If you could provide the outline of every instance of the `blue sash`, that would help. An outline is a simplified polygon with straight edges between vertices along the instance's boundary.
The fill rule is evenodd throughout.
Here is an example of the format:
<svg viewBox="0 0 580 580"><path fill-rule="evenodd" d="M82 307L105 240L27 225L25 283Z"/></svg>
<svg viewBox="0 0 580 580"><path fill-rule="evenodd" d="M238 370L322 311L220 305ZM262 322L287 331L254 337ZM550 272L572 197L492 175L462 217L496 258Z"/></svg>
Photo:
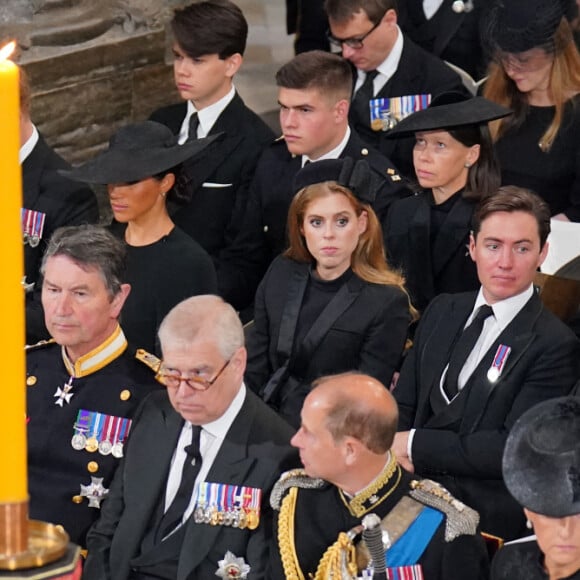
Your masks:
<svg viewBox="0 0 580 580"><path fill-rule="evenodd" d="M396 567L409 566L417 563L442 521L444 517L443 513L433 508L425 506L414 521L386 553L386 562L388 567Z"/></svg>

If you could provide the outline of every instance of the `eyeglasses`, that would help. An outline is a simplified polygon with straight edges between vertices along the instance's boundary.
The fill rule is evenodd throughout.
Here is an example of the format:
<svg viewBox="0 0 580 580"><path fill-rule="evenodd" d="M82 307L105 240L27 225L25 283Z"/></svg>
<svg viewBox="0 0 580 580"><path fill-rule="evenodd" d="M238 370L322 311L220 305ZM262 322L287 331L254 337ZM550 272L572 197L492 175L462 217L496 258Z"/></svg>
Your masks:
<svg viewBox="0 0 580 580"><path fill-rule="evenodd" d="M331 44L334 48L341 49L343 44L347 46L354 49L361 49L364 45L364 40L374 31L379 27L382 22L382 17L368 32L361 36L357 37L353 37L342 39L333 36L329 29L327 32L327 38Z"/></svg>
<svg viewBox="0 0 580 580"><path fill-rule="evenodd" d="M168 372L162 365L157 377L164 386L171 389L178 389L181 383L184 382L191 389L199 391L206 391L213 385L225 370L232 359L228 359L225 363L212 379L206 379L200 376L185 377L185 376L175 373Z"/></svg>

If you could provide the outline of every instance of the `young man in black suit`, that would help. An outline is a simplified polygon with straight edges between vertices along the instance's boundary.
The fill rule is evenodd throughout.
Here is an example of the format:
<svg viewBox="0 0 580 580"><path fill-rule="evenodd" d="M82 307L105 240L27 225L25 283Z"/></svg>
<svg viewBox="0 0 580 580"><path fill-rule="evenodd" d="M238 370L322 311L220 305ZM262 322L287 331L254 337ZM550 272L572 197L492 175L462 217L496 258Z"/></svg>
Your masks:
<svg viewBox="0 0 580 580"><path fill-rule="evenodd" d="M526 532L521 508L508 493L502 480L501 461L507 434L520 415L536 403L549 398L568 395L579 376L580 343L571 330L544 307L532 283L535 273L545 258L548 248L546 240L550 230L550 213L546 204L534 193L509 185L484 200L475 213L469 251L476 264L481 287L478 293L443 294L433 300L422 316L412 348L404 363L394 393L400 408L400 422L393 448L400 462L408 469L442 482L458 499L480 511L482 530L510 540Z"/></svg>
<svg viewBox="0 0 580 580"><path fill-rule="evenodd" d="M181 580L206 580L219 574L222 578L235 577L226 573L227 561L235 559L240 571L257 580L265 580L272 513L268 502L270 490L282 471L297 465L297 457L289 442L294 430L243 385L246 355L242 325L234 309L216 296L205 295L189 298L172 309L160 326L159 335L163 356L159 376L167 391L155 393L145 401L136 417L126 449L124 461L113 482L99 520L88 535L88 556L83 575L86 580L143 580L157 578Z"/></svg>
<svg viewBox="0 0 580 580"><path fill-rule="evenodd" d="M96 196L88 186L71 180L59 174L59 170L69 169L70 165L48 145L32 121L30 111L31 90L25 70L20 67L20 161L22 169L23 201L22 226L24 243L26 306L26 338L29 345L50 337L45 325L40 296L40 266L49 240L54 231L63 226L96 223L100 217Z"/></svg>
<svg viewBox="0 0 580 580"><path fill-rule="evenodd" d="M389 109L382 113L375 107L376 114L371 122L371 108L368 103L374 99L413 96L419 97L400 104L400 111L409 113L419 109L420 95L434 97L441 93L451 91L465 91L460 77L440 59L421 48L403 34L397 24L396 0L326 0L325 6L329 19L332 43L341 50L343 57L351 62L356 71L353 101L350 112L351 124L369 144L375 147L392 160L405 176L413 176L411 148L413 140L409 139L400 140L395 143L383 137L389 125L384 118ZM427 101L424 97L422 107L426 106Z"/></svg>
<svg viewBox="0 0 580 580"><path fill-rule="evenodd" d="M242 63L247 39L248 25L240 9L228 0L204 0L176 10L171 25L175 40L173 47L175 83L184 102L158 110L151 115L151 120L166 124L179 138L180 142L222 133L223 137L200 159L186 165L191 198L187 205L173 208L172 217L177 225L189 234L214 258L236 235L246 206L248 190L259 155L274 138L274 134L264 121L246 106L236 91L233 80Z"/></svg>
<svg viewBox="0 0 580 580"><path fill-rule="evenodd" d="M348 63L338 56L321 51L311 51L297 55L276 73L283 139L279 139L264 152L257 167L241 231L233 244L221 255L218 267L218 285L223 296L240 310L252 303L257 286L271 261L286 248L286 225L288 209L295 193L293 182L295 176L306 163L322 160L350 157L354 160L366 159L371 168L371 205L382 223L391 202L409 194L393 164L379 152L367 146L349 125L348 116L352 86L352 76Z"/></svg>

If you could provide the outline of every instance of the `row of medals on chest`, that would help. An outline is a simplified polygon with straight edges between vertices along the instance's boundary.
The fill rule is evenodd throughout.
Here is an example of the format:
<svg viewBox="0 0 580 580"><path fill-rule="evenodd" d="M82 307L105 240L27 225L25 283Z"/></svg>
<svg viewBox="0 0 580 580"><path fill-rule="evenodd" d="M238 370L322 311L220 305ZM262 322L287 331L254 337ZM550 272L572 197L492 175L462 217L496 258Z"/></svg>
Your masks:
<svg viewBox="0 0 580 580"><path fill-rule="evenodd" d="M230 487L223 484L212 484L202 483L198 489L198 499L193 514L194 521L198 524L209 524L213 526L220 525L243 529L247 528L253 530L257 528L259 524L259 497L249 505L242 505L242 501L238 500L232 505L224 505L223 502L220 510L215 502L211 502L205 499L204 486L219 487L221 488ZM246 488L242 486L241 493L244 498L251 497L250 488Z"/></svg>

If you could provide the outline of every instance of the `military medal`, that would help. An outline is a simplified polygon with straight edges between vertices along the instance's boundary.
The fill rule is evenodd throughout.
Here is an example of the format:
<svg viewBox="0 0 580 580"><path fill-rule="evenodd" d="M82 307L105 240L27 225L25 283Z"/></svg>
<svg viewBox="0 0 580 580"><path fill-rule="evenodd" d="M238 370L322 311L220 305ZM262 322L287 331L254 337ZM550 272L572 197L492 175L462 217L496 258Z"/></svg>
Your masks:
<svg viewBox="0 0 580 580"><path fill-rule="evenodd" d="M119 459L123 457L123 449L124 441L128 435L131 427L132 421L131 419L121 418L118 424L112 447L111 452L114 457Z"/></svg>
<svg viewBox="0 0 580 580"><path fill-rule="evenodd" d="M22 208L21 211L21 220L23 236L23 243L28 244L32 247L36 247L42 238L43 230L45 222L46 214L41 212Z"/></svg>
<svg viewBox="0 0 580 580"><path fill-rule="evenodd" d="M508 357L511 351L511 347L504 345L500 344L497 350L493 360L492 366L488 369L487 374L487 378L491 383L495 383L499 378L502 372Z"/></svg>
<svg viewBox="0 0 580 580"><path fill-rule="evenodd" d="M201 482L197 487L196 506L193 513L194 522L198 524L204 523L205 513L205 501L207 482Z"/></svg>
<svg viewBox="0 0 580 580"><path fill-rule="evenodd" d="M119 421L120 419L116 417L112 416L107 416L105 422L103 429L103 433L107 432L106 433L105 438L100 441L98 445L98 449L99 453L105 456L111 454L113 445L111 442L111 432L115 421Z"/></svg>
<svg viewBox="0 0 580 580"><path fill-rule="evenodd" d="M100 504L109 492L109 489L105 488L102 483L104 478L98 478L91 476L91 484L87 486L80 484L81 491L80 495L83 497L87 497L89 501L89 507L100 509Z"/></svg>
<svg viewBox="0 0 580 580"><path fill-rule="evenodd" d="M218 561L218 569L215 574L217 576L225 580L243 580L247 578L251 569L242 557L236 557L232 552L227 551L223 560Z"/></svg>
<svg viewBox="0 0 580 580"><path fill-rule="evenodd" d="M88 423L89 424L91 417L91 412L81 409L78 412L76 421L73 427L75 432L71 440L71 445L75 450L80 451L84 449L87 441L86 434L89 429Z"/></svg>
<svg viewBox="0 0 580 580"><path fill-rule="evenodd" d="M64 388L58 387L53 396L57 398L55 401L55 405L59 406L62 408L65 401L68 405L71 399L74 394L71 391L73 387L72 382L75 377L71 375L68 382L62 387Z"/></svg>
<svg viewBox="0 0 580 580"><path fill-rule="evenodd" d="M93 453L98 450L99 440L98 438L99 434L99 427L101 422L102 414L97 412L93 412L91 418L92 423L88 431L92 434L87 439L85 446L86 451Z"/></svg>

